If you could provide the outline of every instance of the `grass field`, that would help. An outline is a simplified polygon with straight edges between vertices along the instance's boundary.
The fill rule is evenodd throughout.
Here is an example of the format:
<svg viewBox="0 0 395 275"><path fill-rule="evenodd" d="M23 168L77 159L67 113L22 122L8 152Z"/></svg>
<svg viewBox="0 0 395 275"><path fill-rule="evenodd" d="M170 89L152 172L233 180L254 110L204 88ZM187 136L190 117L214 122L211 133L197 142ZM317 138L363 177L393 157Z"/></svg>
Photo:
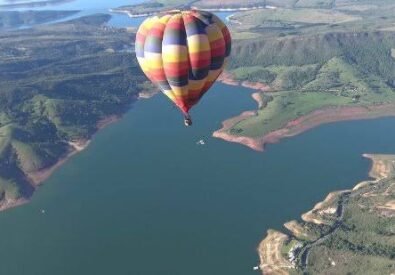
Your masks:
<svg viewBox="0 0 395 275"><path fill-rule="evenodd" d="M279 94L272 94L272 99L265 108L257 111L257 115L242 121L234 125L230 131L233 133L232 130L240 135L251 137L259 137L265 134L278 129L285 125L287 123L303 115L305 115L319 108L326 107L353 104L353 102L350 98L333 95L329 93L318 92L312 93L305 93L283 92Z"/></svg>

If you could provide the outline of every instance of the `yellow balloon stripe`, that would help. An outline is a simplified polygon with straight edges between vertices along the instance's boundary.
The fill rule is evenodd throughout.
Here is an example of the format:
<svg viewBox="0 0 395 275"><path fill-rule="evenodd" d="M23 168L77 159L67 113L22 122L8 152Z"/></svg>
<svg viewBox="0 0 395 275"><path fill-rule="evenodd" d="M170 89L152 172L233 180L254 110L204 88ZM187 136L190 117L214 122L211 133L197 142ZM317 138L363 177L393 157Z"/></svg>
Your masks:
<svg viewBox="0 0 395 275"><path fill-rule="evenodd" d="M164 64L169 63L179 62L183 62L188 61L188 49L186 46L170 45L166 45L162 47L162 56Z"/></svg>
<svg viewBox="0 0 395 275"><path fill-rule="evenodd" d="M188 48L189 53L197 53L210 50L210 45L208 40L207 35L192 35L187 38Z"/></svg>

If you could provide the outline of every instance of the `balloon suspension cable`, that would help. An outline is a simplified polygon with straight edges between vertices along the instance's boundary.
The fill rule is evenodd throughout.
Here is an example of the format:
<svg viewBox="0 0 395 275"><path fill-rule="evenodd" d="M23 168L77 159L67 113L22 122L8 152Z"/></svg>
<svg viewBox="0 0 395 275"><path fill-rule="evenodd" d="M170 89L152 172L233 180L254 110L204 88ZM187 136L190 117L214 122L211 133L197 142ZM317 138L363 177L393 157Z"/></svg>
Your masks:
<svg viewBox="0 0 395 275"><path fill-rule="evenodd" d="M192 125L192 120L189 114L187 113L185 114L184 115L184 123L186 127L187 125L187 127Z"/></svg>

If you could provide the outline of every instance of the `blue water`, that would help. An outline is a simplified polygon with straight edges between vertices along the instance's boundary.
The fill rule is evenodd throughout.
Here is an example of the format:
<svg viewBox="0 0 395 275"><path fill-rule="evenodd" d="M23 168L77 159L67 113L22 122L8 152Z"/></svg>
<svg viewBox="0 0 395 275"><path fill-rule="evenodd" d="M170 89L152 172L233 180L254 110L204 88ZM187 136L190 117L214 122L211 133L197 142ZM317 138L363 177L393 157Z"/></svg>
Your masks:
<svg viewBox="0 0 395 275"><path fill-rule="evenodd" d="M112 18L108 25L116 27L121 27L138 26L145 18L140 18L132 19L127 16L123 14L114 13L110 13L109 9L127 5L137 4L143 2L143 0L115 0L111 1L105 0L98 0L94 1L90 0L77 0L68 2L55 5L49 5L42 7L23 7L12 9L6 9L9 10L16 10L20 11L27 10L79 10L80 12L74 15L70 16L60 19L44 23L49 24L57 23L69 20L78 18L82 16L88 16L94 14L100 13L111 14ZM4 0L0 0L0 4L8 3ZM24 26L21 28L28 28L32 26ZM0 7L0 11L2 10Z"/></svg>
<svg viewBox="0 0 395 275"><path fill-rule="evenodd" d="M14 9L12 10L79 10L80 12L74 15L66 17L61 19L55 20L45 23L46 24L50 24L57 23L69 20L78 18L82 16L87 16L98 13L103 13L110 14L112 17L108 24L110 26L121 28L122 27L137 27L144 21L146 17L130 18L126 14L114 13L110 13L110 9L122 6L136 4L144 2L144 0L116 0L112 1L104 0L98 0L94 1L90 0L76 0L68 2L54 5L49 5L42 7L25 7ZM234 13L235 12L216 12L217 15L226 22L226 17ZM8 3L4 0L0 0L0 4ZM20 28L28 28L32 26L24 26ZM0 11L2 10L0 7Z"/></svg>
<svg viewBox="0 0 395 275"><path fill-rule="evenodd" d="M108 9L121 6L135 4L143 2L143 0L110 0L112 1L106 0L76 0L52 5L48 5L40 7L30 7L16 8L19 10L73 10L77 9L87 11L89 11L93 13L104 10L108 11ZM5 0L0 0L0 5L10 3ZM24 1L28 3L28 0Z"/></svg>
<svg viewBox="0 0 395 275"><path fill-rule="evenodd" d="M75 156L51 176L36 193L30 204L1 213L0 218L2 241L0 274L49 274L132 274L151 275L158 274L181 275L221 274L232 275L254 274L251 267L257 264L258 259L255 249L268 228L280 229L285 221L297 218L332 191L351 187L367 177L370 162L362 157L362 153L395 153L395 118L334 123L322 126L295 137L268 146L265 153L258 153L238 144L229 143L211 137L212 132L219 127L222 120L256 106L250 96L251 90L217 84L193 111L194 126L188 129L183 126L182 117L163 95L137 102L121 121L101 131L96 135L88 149ZM199 139L204 139L207 145L196 145Z"/></svg>

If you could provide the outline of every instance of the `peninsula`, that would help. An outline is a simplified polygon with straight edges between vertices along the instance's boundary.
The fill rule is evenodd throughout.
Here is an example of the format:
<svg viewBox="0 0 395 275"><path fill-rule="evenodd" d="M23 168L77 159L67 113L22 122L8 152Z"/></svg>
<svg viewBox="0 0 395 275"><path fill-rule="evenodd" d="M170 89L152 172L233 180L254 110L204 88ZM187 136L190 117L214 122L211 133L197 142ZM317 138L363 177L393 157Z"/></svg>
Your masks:
<svg viewBox="0 0 395 275"><path fill-rule="evenodd" d="M231 17L231 27L233 40L232 53L223 82L233 85L242 85L257 90L253 97L258 103L258 108L243 113L237 117L224 121L222 129L215 132L212 136L246 145L256 150L263 150L265 144L300 133L321 124L342 120L372 118L395 115L395 27L395 5L389 1L384 1L379 5L365 5L363 1L346 1L336 1L336 5L327 5L322 1L309 1L309 6L301 6L305 1L300 1L287 7L242 12Z"/></svg>
<svg viewBox="0 0 395 275"><path fill-rule="evenodd" d="M267 235L260 244L258 250L260 257L260 268L264 274L376 274L391 274L395 268L395 244L394 240L395 212L395 201L393 197L395 190L395 155L375 155L365 154L364 157L371 159L373 164L369 175L374 179L361 182L351 190L343 190L330 193L323 201L315 205L313 209L302 215L302 221L292 220L283 225L290 232L286 234L275 230L268 230Z"/></svg>

